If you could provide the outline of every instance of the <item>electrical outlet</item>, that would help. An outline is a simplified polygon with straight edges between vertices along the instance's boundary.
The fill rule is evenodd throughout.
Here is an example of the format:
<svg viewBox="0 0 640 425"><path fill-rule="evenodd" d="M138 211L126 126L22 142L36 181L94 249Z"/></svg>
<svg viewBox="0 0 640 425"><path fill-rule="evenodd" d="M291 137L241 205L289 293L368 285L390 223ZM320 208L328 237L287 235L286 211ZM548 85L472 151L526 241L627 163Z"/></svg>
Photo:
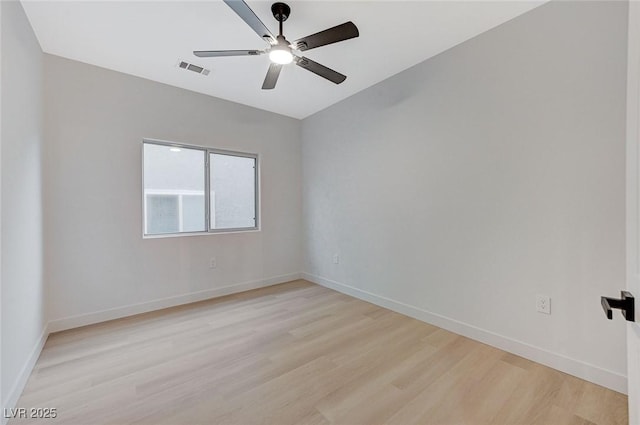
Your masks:
<svg viewBox="0 0 640 425"><path fill-rule="evenodd" d="M551 300L549 296L543 295L537 295L536 298L536 310L541 313L547 314L551 314Z"/></svg>
<svg viewBox="0 0 640 425"><path fill-rule="evenodd" d="M338 254L334 254L333 257L333 263L335 264L339 264L340 259Z"/></svg>
<svg viewBox="0 0 640 425"><path fill-rule="evenodd" d="M217 268L217 262L216 257L211 257L209 265L209 268L213 269Z"/></svg>

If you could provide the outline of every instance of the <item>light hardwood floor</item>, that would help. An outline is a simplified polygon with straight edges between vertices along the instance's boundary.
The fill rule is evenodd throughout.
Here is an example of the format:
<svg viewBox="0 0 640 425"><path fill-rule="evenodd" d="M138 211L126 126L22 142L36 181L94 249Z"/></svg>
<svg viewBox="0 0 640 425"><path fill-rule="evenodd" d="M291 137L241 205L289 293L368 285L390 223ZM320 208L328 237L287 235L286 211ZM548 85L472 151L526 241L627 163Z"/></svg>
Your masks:
<svg viewBox="0 0 640 425"><path fill-rule="evenodd" d="M208 424L300 424L400 424L623 424L627 422L626 396L393 312L304 281L295 282L59 333L51 334L17 407L55 407L59 416L53 420L30 420L38 424ZM12 420L9 424L24 424L29 420Z"/></svg>

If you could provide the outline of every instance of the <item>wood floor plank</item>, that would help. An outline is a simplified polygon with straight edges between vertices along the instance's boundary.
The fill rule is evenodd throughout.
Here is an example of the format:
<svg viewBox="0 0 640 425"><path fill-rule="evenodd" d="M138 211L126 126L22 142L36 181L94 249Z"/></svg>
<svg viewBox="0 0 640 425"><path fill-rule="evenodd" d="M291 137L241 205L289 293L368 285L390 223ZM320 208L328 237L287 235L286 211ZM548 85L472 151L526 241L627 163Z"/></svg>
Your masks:
<svg viewBox="0 0 640 425"><path fill-rule="evenodd" d="M50 335L17 406L57 408L56 419L12 419L9 424L132 425L369 425L384 424L407 425L561 424L582 425L610 425L627 424L627 400L625 396L486 345L302 280L285 284L89 326Z"/></svg>

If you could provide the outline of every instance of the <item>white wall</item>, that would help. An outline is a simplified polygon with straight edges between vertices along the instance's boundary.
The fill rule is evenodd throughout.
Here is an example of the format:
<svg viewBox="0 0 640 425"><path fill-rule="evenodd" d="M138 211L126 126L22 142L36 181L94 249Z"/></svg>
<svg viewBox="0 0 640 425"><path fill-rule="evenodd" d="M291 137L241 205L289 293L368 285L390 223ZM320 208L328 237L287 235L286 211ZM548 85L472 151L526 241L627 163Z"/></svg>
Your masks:
<svg viewBox="0 0 640 425"><path fill-rule="evenodd" d="M43 256L42 227L41 153L43 141L42 116L42 52L20 4L14 1L1 1L0 5L1 13L1 101L2 105L1 150L1 238L2 254L0 263L1 277L1 361L2 376L1 380L2 406L13 406L37 357L46 325L42 268Z"/></svg>
<svg viewBox="0 0 640 425"><path fill-rule="evenodd" d="M0 170L0 408L3 412L5 408L4 400L3 383L2 360L2 285L2 267L1 263L2 253L2 211L1 192L2 194L1 185L2 178ZM2 149L2 100L2 55L0 50L0 163L1 165ZM0 7L0 49L2 45L2 7Z"/></svg>
<svg viewBox="0 0 640 425"><path fill-rule="evenodd" d="M48 306L53 330L247 288L298 278L301 270L301 166L300 121L142 79L45 54L45 129L47 137L44 166L45 196L45 264ZM261 165L261 232L256 232L142 240L141 143L144 137L260 154ZM211 256L217 257L217 269L208 268ZM231 285L241 285L230 289L220 289ZM195 73L192 78L206 78Z"/></svg>
<svg viewBox="0 0 640 425"><path fill-rule="evenodd" d="M625 328L618 313L613 321L606 320L600 306L600 295L616 296L625 285L625 107L627 6L625 2L551 2L395 76L303 121L303 207L307 278L502 347L622 391L625 387ZM535 294L546 294L552 297L552 316L535 312ZM334 253L340 254L340 264L331 261Z"/></svg>

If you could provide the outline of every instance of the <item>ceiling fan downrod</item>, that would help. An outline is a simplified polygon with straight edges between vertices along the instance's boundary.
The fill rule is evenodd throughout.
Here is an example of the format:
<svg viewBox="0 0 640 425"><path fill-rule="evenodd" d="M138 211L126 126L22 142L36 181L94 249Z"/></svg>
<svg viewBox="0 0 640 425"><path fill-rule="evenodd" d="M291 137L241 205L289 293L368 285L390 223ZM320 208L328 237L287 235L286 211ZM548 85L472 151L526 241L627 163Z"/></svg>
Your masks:
<svg viewBox="0 0 640 425"><path fill-rule="evenodd" d="M283 22L287 20L290 14L290 7L286 4L281 2L277 2L271 5L271 10L274 17L279 23L279 36L283 36Z"/></svg>

